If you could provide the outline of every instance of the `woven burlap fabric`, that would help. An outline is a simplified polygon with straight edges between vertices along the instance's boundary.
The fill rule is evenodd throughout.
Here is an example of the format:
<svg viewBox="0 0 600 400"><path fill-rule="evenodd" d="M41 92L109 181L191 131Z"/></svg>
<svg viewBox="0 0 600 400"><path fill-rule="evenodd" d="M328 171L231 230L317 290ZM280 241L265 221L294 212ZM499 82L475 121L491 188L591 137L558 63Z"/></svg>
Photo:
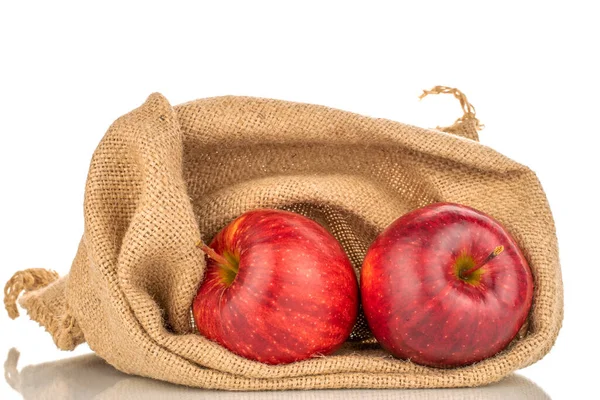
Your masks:
<svg viewBox="0 0 600 400"><path fill-rule="evenodd" d="M161 94L152 94L142 106L118 119L110 128L93 155L85 191L85 231L69 275L43 288L26 292L19 301L33 319L45 326L61 349L71 349L84 340L99 355L121 371L196 387L237 390L273 390L327 388L397 388L477 386L493 382L540 359L551 349L562 323L562 286L554 224L546 197L534 172L477 142L476 122L465 120L447 133L364 116L320 106L272 100L230 96L197 100L173 108ZM276 367L246 360L193 332L190 323L190 307L205 268L204 256L194 245L201 236L206 241L230 221L246 211L262 207L292 209L323 223L340 241L358 270L367 248L376 235L400 215L438 200L462 203L491 214L507 227L521 246L535 277L534 301L527 330L504 351L494 357L467 367L448 369L429 368L392 358L369 340L349 342L337 354ZM27 282L26 272L15 281Z"/></svg>
<svg viewBox="0 0 600 400"><path fill-rule="evenodd" d="M207 399L216 400L240 400L240 393L226 391L208 390L173 385L155 380L123 374L117 371L97 356L90 354L47 363L24 366L19 372L18 363L19 352L12 348L4 365L7 382L13 389L21 394L24 400L65 400L74 399L115 400L161 400L166 399L189 400ZM477 388L448 389L444 390L332 390L328 392L304 390L277 392L248 392L243 394L243 400L319 400L324 398L331 400L397 400L401 399L422 400L481 400L500 400L513 399L546 400L550 398L546 393L532 382L517 374L512 374L499 383Z"/></svg>

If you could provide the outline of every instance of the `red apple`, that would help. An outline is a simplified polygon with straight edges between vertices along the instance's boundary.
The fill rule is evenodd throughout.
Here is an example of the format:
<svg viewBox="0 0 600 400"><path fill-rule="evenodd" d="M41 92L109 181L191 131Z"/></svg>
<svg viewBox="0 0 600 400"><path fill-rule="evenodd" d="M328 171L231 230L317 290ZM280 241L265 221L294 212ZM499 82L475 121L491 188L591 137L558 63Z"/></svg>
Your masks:
<svg viewBox="0 0 600 400"><path fill-rule="evenodd" d="M455 367L474 363L494 355L505 348L517 334L525 321L532 303L533 283L532 275L526 260L511 235L493 218L470 207L449 203L437 203L413 211L397 219L378 236L368 250L361 271L361 289L362 303L369 327L380 344L395 356L423 365L439 367Z"/></svg>
<svg viewBox="0 0 600 400"><path fill-rule="evenodd" d="M350 334L356 319L358 310L358 285L355 273L343 249L333 236L316 222L298 214L281 210L261 209L244 213L220 231L208 246L200 244L209 257L204 279L197 293L192 308L196 326L201 334L243 357L269 364L283 364L331 353L340 347Z"/></svg>

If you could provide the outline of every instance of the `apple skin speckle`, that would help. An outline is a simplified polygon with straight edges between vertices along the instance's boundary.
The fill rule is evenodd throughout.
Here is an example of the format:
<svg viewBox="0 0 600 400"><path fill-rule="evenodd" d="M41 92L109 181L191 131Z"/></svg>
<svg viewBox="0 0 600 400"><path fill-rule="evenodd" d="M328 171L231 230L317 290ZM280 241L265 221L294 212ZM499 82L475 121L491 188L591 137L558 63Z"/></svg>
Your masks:
<svg viewBox="0 0 600 400"><path fill-rule="evenodd" d="M378 236L368 250L361 272L361 299L369 327L382 346L398 358L407 359L419 364L442 368L468 365L492 356L504 349L515 337L525 321L531 308L533 293L533 277L527 262L512 236L493 218L469 207L450 203L436 203L411 212L397 219ZM458 272L485 259L499 245L505 246L503 252L465 279Z"/></svg>
<svg viewBox="0 0 600 400"><path fill-rule="evenodd" d="M248 212L235 219L215 236L209 246L221 255L225 253L236 255L237 272L231 282L224 270L233 266L222 266L209 257L204 277L192 306L195 323L200 334L243 357L269 364L284 364L306 359L316 355L327 355L338 349L349 336L357 318L359 298L356 276L348 258L337 240L319 224L301 215L286 211L260 209Z"/></svg>

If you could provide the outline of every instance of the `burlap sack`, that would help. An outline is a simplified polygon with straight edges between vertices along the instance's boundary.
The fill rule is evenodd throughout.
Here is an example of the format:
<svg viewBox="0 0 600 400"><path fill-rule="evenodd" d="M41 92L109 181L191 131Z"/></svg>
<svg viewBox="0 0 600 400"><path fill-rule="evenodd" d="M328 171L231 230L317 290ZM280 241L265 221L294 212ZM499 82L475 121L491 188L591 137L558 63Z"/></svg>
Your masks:
<svg viewBox="0 0 600 400"><path fill-rule="evenodd" d="M118 119L110 128L93 155L85 191L85 231L69 275L62 278L42 269L18 272L5 287L5 303L12 317L17 316L16 298L23 289L20 305L50 332L59 348L69 350L85 341L100 356L121 371L186 385L213 389L268 390L332 388L412 388L477 386L493 382L540 359L551 349L561 325L563 310L562 286L554 224L547 200L534 172L478 142L475 112L460 92L438 87L435 92L452 92L460 99L466 114L446 131L423 129L388 120L371 118L325 107L274 100L230 96L198 100L173 107L159 94L152 94L142 106ZM191 331L190 307L205 268L204 256L194 245L201 236L206 241L231 220L246 211L261 207L284 208L305 214L323 224L339 239L357 270L368 246L377 234L399 216L418 207L437 201L459 202L489 213L505 225L516 238L531 266L535 281L534 301L527 330L504 351L494 357L467 367L448 369L428 368L388 356L373 340L349 341L337 354L276 367L246 360ZM356 338L364 338L364 330L358 326Z"/></svg>

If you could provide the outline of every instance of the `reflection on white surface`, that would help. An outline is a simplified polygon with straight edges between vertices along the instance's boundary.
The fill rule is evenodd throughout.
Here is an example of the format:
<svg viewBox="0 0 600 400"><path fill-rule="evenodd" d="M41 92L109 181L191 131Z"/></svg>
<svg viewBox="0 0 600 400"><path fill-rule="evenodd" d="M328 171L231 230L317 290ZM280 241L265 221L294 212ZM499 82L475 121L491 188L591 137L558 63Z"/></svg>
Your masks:
<svg viewBox="0 0 600 400"><path fill-rule="evenodd" d="M269 392L239 392L211 391L174 385L160 381L128 375L118 371L93 354L43 364L26 366L19 372L17 368L19 353L13 348L9 353L5 365L5 378L9 385L26 399L44 400L49 399L142 399L147 400L172 398L177 399L207 399L228 400L251 399L273 399L280 398L304 400L331 399L340 400L379 399L551 399L548 395L531 381L514 373L499 383L479 388L461 389L416 390L328 390Z"/></svg>

